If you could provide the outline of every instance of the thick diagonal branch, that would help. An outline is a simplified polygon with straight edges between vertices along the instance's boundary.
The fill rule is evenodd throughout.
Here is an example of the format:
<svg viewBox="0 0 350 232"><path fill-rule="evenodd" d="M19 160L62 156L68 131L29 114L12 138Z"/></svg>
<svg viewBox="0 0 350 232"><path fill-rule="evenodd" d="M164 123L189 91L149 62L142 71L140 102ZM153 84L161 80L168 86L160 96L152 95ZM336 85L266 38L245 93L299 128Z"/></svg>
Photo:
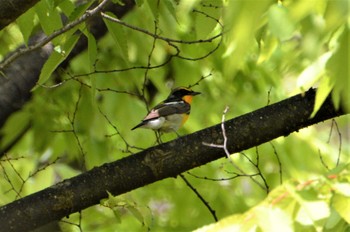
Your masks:
<svg viewBox="0 0 350 232"><path fill-rule="evenodd" d="M200 166L216 159L227 156L222 148L208 147L202 143L223 144L221 124L210 127L167 143L156 146L117 161L100 166L80 175L64 181L53 186L4 206L0 208L0 221L1 229L5 231L26 231L40 226L96 204L102 199L107 197L107 191L115 195L121 194L168 177L174 177L187 170ZM225 122L225 131L228 139L227 148L231 153L239 152L246 149L257 146L281 136L286 136L302 128L345 114L340 110L335 110L332 101L328 98L314 118L309 118L313 109L315 94L315 90L310 90L303 95L298 95L277 103L260 109Z"/></svg>
<svg viewBox="0 0 350 232"><path fill-rule="evenodd" d="M1 30L18 18L18 17L29 9L36 4L40 0L25 0L27 1L19 0L0 0L0 30Z"/></svg>

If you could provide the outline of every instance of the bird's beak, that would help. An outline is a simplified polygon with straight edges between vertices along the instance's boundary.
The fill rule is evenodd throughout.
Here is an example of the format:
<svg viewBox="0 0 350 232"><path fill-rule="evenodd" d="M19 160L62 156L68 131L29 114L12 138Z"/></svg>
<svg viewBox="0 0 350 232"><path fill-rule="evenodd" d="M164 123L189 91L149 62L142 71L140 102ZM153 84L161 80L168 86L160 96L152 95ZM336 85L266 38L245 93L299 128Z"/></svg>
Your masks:
<svg viewBox="0 0 350 232"><path fill-rule="evenodd" d="M200 92L192 92L191 95L193 96L201 94Z"/></svg>

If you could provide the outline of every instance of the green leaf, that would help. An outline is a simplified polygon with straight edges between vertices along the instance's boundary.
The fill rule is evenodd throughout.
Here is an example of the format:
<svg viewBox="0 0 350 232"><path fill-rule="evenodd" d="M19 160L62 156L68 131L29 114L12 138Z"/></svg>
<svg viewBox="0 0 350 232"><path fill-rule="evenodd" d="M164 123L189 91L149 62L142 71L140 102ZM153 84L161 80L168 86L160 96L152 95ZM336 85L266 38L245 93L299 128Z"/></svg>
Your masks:
<svg viewBox="0 0 350 232"><path fill-rule="evenodd" d="M47 5L49 10L53 10L54 9L56 5L55 4L55 0L45 0L45 1Z"/></svg>
<svg viewBox="0 0 350 232"><path fill-rule="evenodd" d="M295 26L293 20L292 20L287 8L284 7L280 5L275 5L271 6L268 12L268 25L273 35L274 35L278 38L283 41L288 39L292 37L293 33L295 30Z"/></svg>
<svg viewBox="0 0 350 232"><path fill-rule="evenodd" d="M296 220L303 225L313 225L315 221L317 221L326 218L330 215L330 211L329 207L327 203L323 201L305 201L301 202L299 200L299 203L301 203L301 207L300 207L296 217Z"/></svg>
<svg viewBox="0 0 350 232"><path fill-rule="evenodd" d="M260 206L254 210L257 218L258 224L262 231L271 232L278 232L282 231L287 232L292 232L293 230L293 222L290 215L289 215L284 211L279 208L275 207L265 206Z"/></svg>
<svg viewBox="0 0 350 232"><path fill-rule="evenodd" d="M252 220L248 220L247 223L240 223L247 218L243 215L232 215L228 217L223 219L222 219L216 223L211 224L195 230L195 232L205 232L226 231L234 232L247 231L253 231L253 228L256 228L256 225L252 224Z"/></svg>
<svg viewBox="0 0 350 232"><path fill-rule="evenodd" d="M75 4L71 1L63 1L59 6L60 10L61 9L65 15L69 17L75 10L77 8Z"/></svg>
<svg viewBox="0 0 350 232"><path fill-rule="evenodd" d="M313 111L310 117L314 117L326 99L328 97L334 86L334 84L331 79L327 76L322 79L320 84L317 90L316 95L314 107Z"/></svg>
<svg viewBox="0 0 350 232"><path fill-rule="evenodd" d="M333 96L337 95L339 100L341 99L343 106L347 112L350 112L350 90L349 92L350 80L349 56L350 46L349 48L350 40L350 32L349 34L350 29L348 27L344 27L342 32L338 40L338 47L336 51L332 57L328 60L326 67L330 77L335 81ZM334 104L338 107L340 105Z"/></svg>
<svg viewBox="0 0 350 232"><path fill-rule="evenodd" d="M350 8L349 7L349 1L347 0L333 0L331 1L327 1L327 7L325 12L324 13L325 20L327 21L326 29L329 30L339 28L340 25L344 24L348 20Z"/></svg>
<svg viewBox="0 0 350 232"><path fill-rule="evenodd" d="M113 194L108 191L107 190L108 198L108 206L110 207L114 207L118 205L119 201Z"/></svg>
<svg viewBox="0 0 350 232"><path fill-rule="evenodd" d="M88 40L88 50L89 64L90 72L94 70L94 66L96 62L97 58L97 44L96 40L92 34L90 32L86 31L83 33L87 36Z"/></svg>
<svg viewBox="0 0 350 232"><path fill-rule="evenodd" d="M325 73L325 67L326 63L331 56L332 54L331 52L327 52L321 56L315 61L304 69L301 73L297 78L297 87L303 91L305 91L312 87Z"/></svg>
<svg viewBox="0 0 350 232"><path fill-rule="evenodd" d="M254 5L251 1L228 1L228 4L225 15L224 22L226 26L227 33L225 33L225 38L224 40L226 47L222 56L225 59L223 64L224 68L224 76L232 76L246 63L246 56L251 49L256 45L255 35L258 28L265 24L264 15L266 15L266 10L275 2L268 0L260 0L258 1L254 1Z"/></svg>
<svg viewBox="0 0 350 232"><path fill-rule="evenodd" d="M340 194L341 194L346 197L350 197L350 183L337 183L332 186L334 187L336 192Z"/></svg>
<svg viewBox="0 0 350 232"><path fill-rule="evenodd" d="M113 210L113 214L116 221L114 221L118 224L119 224L123 221L121 219L121 214L118 208L114 209Z"/></svg>
<svg viewBox="0 0 350 232"><path fill-rule="evenodd" d="M337 231L333 228L337 226L341 220L342 219L335 209L333 207L331 210L331 213L325 224L325 229L333 229L332 231Z"/></svg>
<svg viewBox="0 0 350 232"><path fill-rule="evenodd" d="M129 58L128 53L128 47L127 36L124 30L124 27L118 24L119 23L112 22L106 19L104 19L104 21L116 44L116 49L121 52L119 53L123 59L124 61L128 63ZM116 16L111 13L108 13L108 15L116 18Z"/></svg>
<svg viewBox="0 0 350 232"><path fill-rule="evenodd" d="M62 46L56 47L55 51L53 51L49 58L46 62L41 71L41 73L39 77L38 84L43 84L49 79L51 75L59 65L59 64L65 60L71 51L78 40L80 36L75 34L73 35L67 39L66 43ZM61 52L56 52L59 51Z"/></svg>
<svg viewBox="0 0 350 232"><path fill-rule="evenodd" d="M332 205L342 218L343 217L350 225L350 197L345 196L340 194L335 194L332 199Z"/></svg>
<svg viewBox="0 0 350 232"><path fill-rule="evenodd" d="M141 7L143 5L144 1L145 0L135 0L136 5L139 7Z"/></svg>
<svg viewBox="0 0 350 232"><path fill-rule="evenodd" d="M144 224L144 218L142 214L137 208L137 207L130 205L128 205L127 208L138 221L142 224Z"/></svg>
<svg viewBox="0 0 350 232"><path fill-rule="evenodd" d="M34 23L35 13L33 9L34 8L31 8L25 13L20 16L16 21L22 34L25 43L28 44L28 41L31 34L35 25Z"/></svg>
<svg viewBox="0 0 350 232"><path fill-rule="evenodd" d="M59 13L56 9L52 9L47 3L46 1L40 1L40 2L36 4L35 9L37 14L39 18L39 21L43 30L47 35L51 34L56 30L60 29L63 25L62 24L61 17Z"/></svg>
<svg viewBox="0 0 350 232"><path fill-rule="evenodd" d="M159 4L161 4L161 1L155 0L147 0L147 4L149 7L152 13L155 20L158 20L159 16Z"/></svg>
<svg viewBox="0 0 350 232"><path fill-rule="evenodd" d="M209 34L213 35L213 31L218 24L217 21L216 21L209 17L204 16L203 14L196 13L194 14L195 18L195 24L197 39L203 39L207 38ZM198 9L200 12L204 12L205 13L216 19L220 18L222 3L221 1L213 0L207 0L202 2L203 6L202 4ZM212 5L216 7L205 7L207 6L211 6Z"/></svg>
<svg viewBox="0 0 350 232"><path fill-rule="evenodd" d="M174 2L170 0L165 0L161 2L161 3L165 5L165 7L173 18L175 21L177 17L176 14L176 8L174 6Z"/></svg>
<svg viewBox="0 0 350 232"><path fill-rule="evenodd" d="M83 88L80 93L79 111L76 114L76 119L75 128L78 133L85 133L89 135L90 137L91 129L90 131L91 125L96 113L96 108L92 107L91 96L92 98L91 93L92 94L90 90L86 88Z"/></svg>
<svg viewBox="0 0 350 232"><path fill-rule="evenodd" d="M69 16L69 20L71 21L76 19L86 12L86 10L95 2L93 1L88 1L87 3L79 5L80 6L75 6L74 10L73 10Z"/></svg>
<svg viewBox="0 0 350 232"><path fill-rule="evenodd" d="M0 148L3 148L13 142L16 137L18 136L18 134L25 130L24 129L24 128L29 125L30 119L31 114L26 111L27 110L23 110L15 113L7 120L5 125L1 128L1 133Z"/></svg>

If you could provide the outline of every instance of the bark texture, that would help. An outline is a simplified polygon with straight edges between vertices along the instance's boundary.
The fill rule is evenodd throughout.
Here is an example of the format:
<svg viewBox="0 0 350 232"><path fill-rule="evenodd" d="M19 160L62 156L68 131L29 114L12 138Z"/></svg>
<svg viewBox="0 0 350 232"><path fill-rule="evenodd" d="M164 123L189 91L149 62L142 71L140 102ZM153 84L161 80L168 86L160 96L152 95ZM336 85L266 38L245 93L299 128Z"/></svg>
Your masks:
<svg viewBox="0 0 350 232"><path fill-rule="evenodd" d="M17 19L18 17L29 9L36 4L40 0L24 0L26 1L20 0L0 0L0 30L4 29L5 27Z"/></svg>
<svg viewBox="0 0 350 232"><path fill-rule="evenodd" d="M183 172L210 162L226 155L223 149L205 146L203 143L223 144L223 136L221 124L214 126L160 145L111 163L108 163L77 176L66 180L51 187L13 202L0 208L0 223L2 231L28 231L64 217L99 203L101 199L106 198L108 191L115 195L124 193L169 177L174 177ZM303 95L298 95L225 122L225 129L228 141L227 148L231 153L239 152L246 149L257 146L278 137L288 135L303 128L344 114L341 110L336 111L330 98L328 98L314 118L310 119L314 104L315 90L310 90Z"/></svg>

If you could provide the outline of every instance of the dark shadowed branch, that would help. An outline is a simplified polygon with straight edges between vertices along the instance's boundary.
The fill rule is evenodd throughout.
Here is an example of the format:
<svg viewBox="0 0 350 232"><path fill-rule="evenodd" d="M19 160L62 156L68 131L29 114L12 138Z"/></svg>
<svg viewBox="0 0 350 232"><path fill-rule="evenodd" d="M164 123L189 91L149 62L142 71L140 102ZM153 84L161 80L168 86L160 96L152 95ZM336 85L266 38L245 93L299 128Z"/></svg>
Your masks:
<svg viewBox="0 0 350 232"><path fill-rule="evenodd" d="M105 164L75 177L66 180L51 187L13 202L0 208L0 221L1 229L5 231L26 231L36 228L74 213L96 204L102 199L107 197L107 191L114 195L118 195L138 188L165 178L174 177L185 171L205 164L219 158L226 157L225 151L221 148L209 147L202 143L223 144L222 123L216 125L166 143L153 147L117 161ZM234 153L257 146L281 136L286 136L305 127L345 114L342 110L335 110L332 101L328 98L314 118L309 119L313 109L315 94L315 90L310 90L303 95L298 95L225 122L225 129L227 140L227 148L230 153Z"/></svg>
<svg viewBox="0 0 350 232"><path fill-rule="evenodd" d="M29 9L36 4L40 0L28 0L24 1L20 0L0 0L0 30L1 30L18 18L18 17Z"/></svg>

